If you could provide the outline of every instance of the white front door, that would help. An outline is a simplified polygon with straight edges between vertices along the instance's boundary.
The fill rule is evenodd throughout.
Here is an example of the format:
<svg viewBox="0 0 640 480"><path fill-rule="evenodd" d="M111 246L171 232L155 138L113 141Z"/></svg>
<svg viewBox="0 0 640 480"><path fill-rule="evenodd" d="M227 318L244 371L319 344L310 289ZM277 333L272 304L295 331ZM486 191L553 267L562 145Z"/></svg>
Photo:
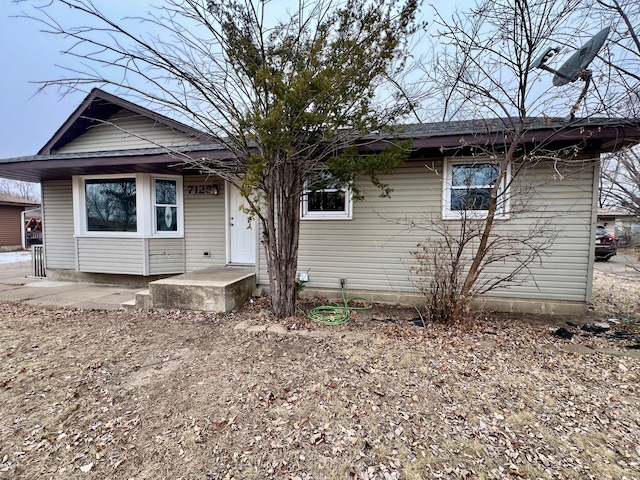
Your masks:
<svg viewBox="0 0 640 480"><path fill-rule="evenodd" d="M228 210L227 214L228 220L229 260L229 264L254 265L256 261L256 241L257 233L255 220L249 224L248 215L241 210L244 200L240 193L239 189L228 183Z"/></svg>

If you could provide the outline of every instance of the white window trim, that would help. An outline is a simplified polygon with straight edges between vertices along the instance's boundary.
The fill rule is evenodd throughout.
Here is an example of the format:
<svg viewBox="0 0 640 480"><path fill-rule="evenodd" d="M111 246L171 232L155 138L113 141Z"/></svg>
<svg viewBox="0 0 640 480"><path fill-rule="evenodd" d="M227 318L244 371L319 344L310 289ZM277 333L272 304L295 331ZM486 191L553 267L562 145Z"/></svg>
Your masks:
<svg viewBox="0 0 640 480"><path fill-rule="evenodd" d="M308 182L305 182L305 188L301 200L301 220L351 220L353 215L353 204L352 191L350 187L346 187L341 189L322 189L316 191L331 192L343 191L346 193L345 198L345 207L344 211L340 212L333 211L329 212L308 211L308 194L312 192L306 188Z"/></svg>
<svg viewBox="0 0 640 480"><path fill-rule="evenodd" d="M452 165L463 165L493 163L499 163L486 158L481 158L473 157L471 158L445 158L443 164L442 201L442 218L446 220L460 220L464 218L475 219L481 219L486 218L488 210L479 210L451 211L451 204L452 178ZM507 183L511 178L511 166L508 162L506 166L507 171L501 182L500 194L504 199L498 209L495 216L496 219L508 219L510 206L510 192Z"/></svg>
<svg viewBox="0 0 640 480"><path fill-rule="evenodd" d="M183 208L184 202L182 177L178 176L162 175L151 175L149 184L151 192L150 204L152 229L153 235L155 237L172 238L183 236L184 226L184 217ZM176 182L177 222L177 231L157 231L155 185L155 180L171 180Z"/></svg>
<svg viewBox="0 0 640 480"><path fill-rule="evenodd" d="M88 175L72 177L74 228L75 237L98 238L182 238L184 234L184 211L183 178L178 175L157 175L142 173L129 174ZM85 180L110 180L120 178L135 178L136 184L136 210L137 232L112 232L104 231L96 232L87 230ZM154 179L168 179L177 181L178 223L178 230L174 232L155 232L155 196Z"/></svg>

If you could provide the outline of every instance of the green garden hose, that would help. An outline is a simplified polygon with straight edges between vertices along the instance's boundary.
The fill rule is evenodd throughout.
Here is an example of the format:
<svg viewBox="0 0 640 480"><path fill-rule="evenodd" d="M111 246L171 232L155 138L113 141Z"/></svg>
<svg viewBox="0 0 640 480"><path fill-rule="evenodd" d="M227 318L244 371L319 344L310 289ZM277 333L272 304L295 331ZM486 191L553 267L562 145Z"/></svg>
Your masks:
<svg viewBox="0 0 640 480"><path fill-rule="evenodd" d="M331 326L342 325L349 321L351 315L351 311L356 310L366 310L371 308L371 306L365 307L355 307L349 306L349 303L354 300L363 300L370 303L370 300L364 297L352 297L347 300L343 287L342 292L342 297L344 305L339 305L335 306L329 305L319 306L310 310L308 314L306 313L298 306L299 311L313 322Z"/></svg>

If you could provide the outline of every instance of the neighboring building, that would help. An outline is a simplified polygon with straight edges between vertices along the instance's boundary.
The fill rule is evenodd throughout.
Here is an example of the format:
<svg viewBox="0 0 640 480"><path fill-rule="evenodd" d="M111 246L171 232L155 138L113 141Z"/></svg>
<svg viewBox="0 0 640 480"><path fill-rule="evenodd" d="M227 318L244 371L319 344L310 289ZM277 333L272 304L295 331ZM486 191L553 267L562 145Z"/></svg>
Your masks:
<svg viewBox="0 0 640 480"><path fill-rule="evenodd" d="M191 272L214 266L244 266L254 270L257 287L269 286L264 252L259 247L259 228L248 228L247 216L238 208L243 202L237 190L218 178L210 178L183 167L159 145L167 145L192 157L229 158L229 154L200 132L124 100L95 89L36 155L0 160L0 176L41 183L47 278L93 278L123 280L134 275L142 278ZM298 271L308 273L305 293L340 294L339 279L346 278L349 292L365 293L375 301L411 303L418 297L410 276L411 252L417 244L434 238L429 229L409 230L399 219L425 219L457 225L455 201L460 192L475 189L480 195L487 185L459 185L449 180L461 169L484 175L491 160L481 156L471 157L476 147L491 142L506 144L511 140L499 120L492 123L476 121L407 126L405 137L413 139L414 155L397 172L382 179L394 189L390 199L380 198L375 188L365 189L365 201L353 202L349 193L328 188L303 197ZM590 300L600 155L640 140L639 125L626 125L615 119L584 120L565 124L547 119L533 125L526 138L526 147L541 143L570 151L578 144L581 150L568 162L539 162L518 181L538 185L529 205L531 213L508 222L510 211L506 211L496 228L502 235L510 235L543 217L558 235L547 257L529 267L530 277L519 284L488 294L484 299L491 308L516 311L558 312L583 311ZM367 149L384 149L384 141L368 144ZM514 265L505 264L495 268L508 269Z"/></svg>
<svg viewBox="0 0 640 480"><path fill-rule="evenodd" d="M616 237L619 246L623 247L640 245L640 217L623 210L617 210L598 208L598 224L604 226Z"/></svg>
<svg viewBox="0 0 640 480"><path fill-rule="evenodd" d="M22 215L23 211L32 209L38 207L39 203L16 196L4 194L0 194L0 251L8 251L22 249L22 243L24 226Z"/></svg>
<svg viewBox="0 0 640 480"><path fill-rule="evenodd" d="M41 214L41 208L36 209L26 211L24 216L25 222L25 233L24 244L26 248L30 247L32 245L38 245L43 243L43 232Z"/></svg>

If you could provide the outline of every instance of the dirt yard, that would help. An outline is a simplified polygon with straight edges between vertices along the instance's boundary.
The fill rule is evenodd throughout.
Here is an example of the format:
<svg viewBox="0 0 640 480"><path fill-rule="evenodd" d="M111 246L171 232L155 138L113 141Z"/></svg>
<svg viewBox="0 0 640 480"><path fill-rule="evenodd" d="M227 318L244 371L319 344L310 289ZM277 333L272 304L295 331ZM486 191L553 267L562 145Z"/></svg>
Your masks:
<svg viewBox="0 0 640 480"><path fill-rule="evenodd" d="M625 335L594 335L566 325L567 319L516 315L487 315L472 319L466 327L415 326L410 311L385 308L359 312L346 327L321 327L302 319L290 321L287 335L233 329L242 320L247 325L269 324L265 306L260 300L227 317L199 313L50 310L11 304L0 305L0 478L23 479L360 479L640 479L640 359L630 345L636 343L640 279L624 279L628 288L608 288L618 279L600 271L594 280L597 293L590 317L570 320L578 322L617 318L614 328ZM553 336L560 324L577 333L571 340Z"/></svg>

